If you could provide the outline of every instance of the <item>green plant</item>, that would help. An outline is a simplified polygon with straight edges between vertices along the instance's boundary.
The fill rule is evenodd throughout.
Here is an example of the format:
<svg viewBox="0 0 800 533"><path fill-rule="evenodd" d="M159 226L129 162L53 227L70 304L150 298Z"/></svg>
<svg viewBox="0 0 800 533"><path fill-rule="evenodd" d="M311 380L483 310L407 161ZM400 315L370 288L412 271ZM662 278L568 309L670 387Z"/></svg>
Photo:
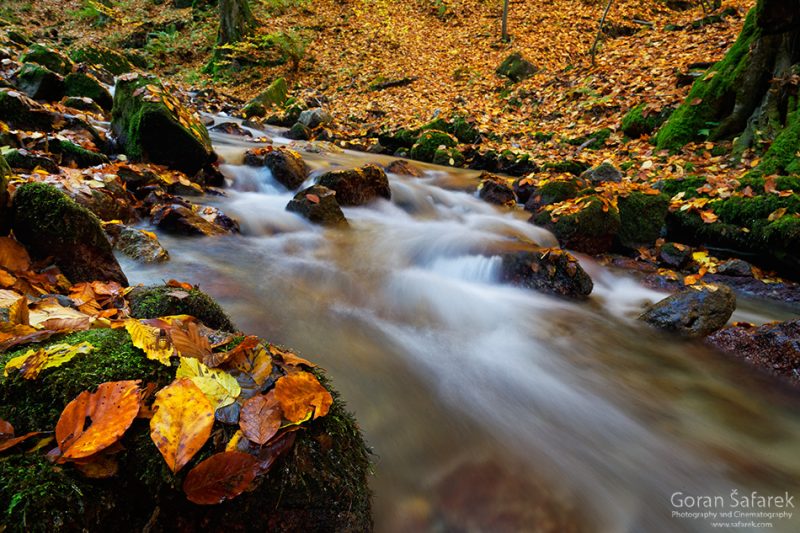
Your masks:
<svg viewBox="0 0 800 533"><path fill-rule="evenodd" d="M295 8L304 8L310 4L312 0L262 0L262 2L270 13L273 15L281 15L285 13L290 9Z"/></svg>

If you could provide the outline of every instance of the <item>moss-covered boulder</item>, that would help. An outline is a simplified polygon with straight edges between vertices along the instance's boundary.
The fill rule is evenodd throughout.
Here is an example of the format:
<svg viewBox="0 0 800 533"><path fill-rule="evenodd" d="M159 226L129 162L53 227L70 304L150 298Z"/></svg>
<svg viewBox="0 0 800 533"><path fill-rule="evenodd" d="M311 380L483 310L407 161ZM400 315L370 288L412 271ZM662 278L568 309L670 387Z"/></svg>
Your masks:
<svg viewBox="0 0 800 533"><path fill-rule="evenodd" d="M32 63L25 63L17 74L17 86L30 97L36 100L56 101L63 97L65 93L65 79L60 75L40 65Z"/></svg>
<svg viewBox="0 0 800 533"><path fill-rule="evenodd" d="M7 162L11 168L21 171L30 172L38 168L52 174L60 173L60 170L56 162L50 157L24 149L13 149L5 151L4 156Z"/></svg>
<svg viewBox="0 0 800 533"><path fill-rule="evenodd" d="M58 120L58 116L22 93L8 88L1 88L0 93L0 116L7 125L12 128L27 130L49 131L53 129Z"/></svg>
<svg viewBox="0 0 800 533"><path fill-rule="evenodd" d="M540 250L515 252L502 254L501 275L501 280L511 284L558 296L573 299L586 299L593 289L593 283L590 277L580 265L576 258L567 252L556 248L548 248Z"/></svg>
<svg viewBox="0 0 800 533"><path fill-rule="evenodd" d="M101 66L108 71L116 76L133 71L133 66L126 56L119 52L105 47L93 45L76 48L69 53L72 60L78 63L87 63Z"/></svg>
<svg viewBox="0 0 800 533"><path fill-rule="evenodd" d="M70 166L74 166L78 168L85 168L109 163L109 159L106 155L86 149L70 141L62 139L54 139L50 144L50 148L53 153L60 155L60 161L62 165Z"/></svg>
<svg viewBox="0 0 800 533"><path fill-rule="evenodd" d="M653 111L648 108L645 103L641 103L633 108L623 117L620 128L624 135L630 138L637 138L651 134L657 130L671 115L674 109L670 107L667 107L658 112Z"/></svg>
<svg viewBox="0 0 800 533"><path fill-rule="evenodd" d="M670 201L669 197L663 193L654 195L642 192L634 191L625 196L619 196L618 201L618 206L621 225L618 238L623 247L634 248L653 244L661 235L665 225Z"/></svg>
<svg viewBox="0 0 800 533"><path fill-rule="evenodd" d="M185 108L176 98L167 92L156 77L137 74L130 74L119 78L115 92L112 114L112 127L126 155L133 159L150 161L182 171L191 176L213 161L215 157L207 130L198 117Z"/></svg>
<svg viewBox="0 0 800 533"><path fill-rule="evenodd" d="M169 260L169 253L161 244L155 235L151 232L134 228L117 223L106 224L104 229L110 238L114 249L119 251L134 260L145 264L154 263L161 263Z"/></svg>
<svg viewBox="0 0 800 533"><path fill-rule="evenodd" d="M73 96L66 96L60 102L65 106L80 111L93 113L101 116L105 111L92 99L87 97Z"/></svg>
<svg viewBox="0 0 800 533"><path fill-rule="evenodd" d="M17 188L13 198L12 217L12 228L16 237L27 249L32 257L39 259L50 257L71 282L100 280L105 281L115 281L127 287L127 279L114 256L110 245L96 216L50 185L42 183L27 183Z"/></svg>
<svg viewBox="0 0 800 533"><path fill-rule="evenodd" d="M525 209L535 213L546 206L572 199L577 197L580 191L586 188L586 183L582 180L570 174L558 174L553 176L537 181L525 204Z"/></svg>
<svg viewBox="0 0 800 533"><path fill-rule="evenodd" d="M458 145L458 141L452 136L442 131L434 130L430 130L422 133L412 147L410 153L411 158L432 163L438 150L445 150L454 148Z"/></svg>
<svg viewBox="0 0 800 533"><path fill-rule="evenodd" d="M20 57L20 61L24 63L36 63L43 66L52 71L62 75L68 74L73 69L73 63L67 56L57 51L38 43L30 46Z"/></svg>
<svg viewBox="0 0 800 533"><path fill-rule="evenodd" d="M281 147L277 148L268 147L245 151L244 164L252 166L263 166L269 168L275 180L290 190L296 190L308 177L310 171L299 153L293 150Z"/></svg>
<svg viewBox="0 0 800 533"><path fill-rule="evenodd" d="M589 195L576 200L554 204L552 209L542 210L539 214L532 217L532 221L553 232L563 246L569 249L590 254L598 254L610 251L621 226L619 211L604 198L594 195Z"/></svg>
<svg viewBox="0 0 800 533"><path fill-rule="evenodd" d="M148 287L137 287L128 295L131 311L131 315L137 318L156 318L162 316L186 314L193 316L211 328L234 333L236 329L231 320L219 304L206 294L198 289L189 290L167 286L150 286Z"/></svg>
<svg viewBox="0 0 800 533"><path fill-rule="evenodd" d="M303 190L297 193L287 205L286 210L297 214L316 224L327 226L348 226L347 221L336 199L336 192L321 185L314 185Z"/></svg>
<svg viewBox="0 0 800 533"><path fill-rule="evenodd" d="M496 70L497 74L508 78L514 82L522 81L530 77L536 73L537 69L534 65L522 57L521 52L514 52L507 57Z"/></svg>
<svg viewBox="0 0 800 533"><path fill-rule="evenodd" d="M69 96L86 97L90 98L102 108L107 111L111 110L113 105L113 99L107 88L94 76L87 72L74 72L66 76L65 81L65 94Z"/></svg>
<svg viewBox="0 0 800 533"><path fill-rule="evenodd" d="M328 188L336 192L336 199L341 206L354 206L363 205L377 198L391 199L391 191L388 179L383 169L375 165L367 165L361 168L331 171L320 176L317 184Z"/></svg>
<svg viewBox="0 0 800 533"><path fill-rule="evenodd" d="M620 182L622 179L622 173L611 163L606 161L595 167L584 171L579 177L591 185L597 185L608 182Z"/></svg>
<svg viewBox="0 0 800 533"><path fill-rule="evenodd" d="M275 80L262 92L247 103L242 110L242 114L247 118L256 117L262 117L266 115L268 110L273 107L283 107L287 100L288 94L288 85L285 79L281 77Z"/></svg>
<svg viewBox="0 0 800 533"><path fill-rule="evenodd" d="M283 531L371 531L370 495L367 483L369 457L357 424L333 390L334 403L326 416L305 424L286 453L282 454L252 490L220 505L199 506L188 501L181 488L187 472L202 460L221 449L238 427L216 422L212 431L218 437L210 439L194 459L175 476L170 472L150 437L148 420L138 418L123 436L121 450L115 456L120 468L110 479L91 479L83 476L72 463L55 466L46 460L43 452L9 451L0 456L0 523L7 532L92 531L246 531L256 529ZM43 370L35 380L26 380L15 374L0 377L0 418L11 422L17 432L52 431L64 406L82 391L95 389L99 384L110 381L138 379L162 388L173 380L176 368L148 359L143 352L133 346L125 330L100 329L72 334L47 341L70 343L88 342L96 349L61 366ZM25 349L0 355L0 365L23 353ZM321 371L315 373L325 388L332 389Z"/></svg>

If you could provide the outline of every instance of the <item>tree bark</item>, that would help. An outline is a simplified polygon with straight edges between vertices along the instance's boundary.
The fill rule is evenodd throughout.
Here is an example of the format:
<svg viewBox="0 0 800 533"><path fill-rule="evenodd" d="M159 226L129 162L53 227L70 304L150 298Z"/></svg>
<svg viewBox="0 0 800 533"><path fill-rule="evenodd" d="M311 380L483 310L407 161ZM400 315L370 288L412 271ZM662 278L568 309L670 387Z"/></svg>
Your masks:
<svg viewBox="0 0 800 533"><path fill-rule="evenodd" d="M501 37L503 42L508 42L509 38L507 21L508 23L509 0L504 0L503 6L502 21L502 32L501 30L502 35Z"/></svg>
<svg viewBox="0 0 800 533"><path fill-rule="evenodd" d="M232 44L238 42L251 33L255 22L248 0L219 0L220 19L220 23L217 41L217 45Z"/></svg>

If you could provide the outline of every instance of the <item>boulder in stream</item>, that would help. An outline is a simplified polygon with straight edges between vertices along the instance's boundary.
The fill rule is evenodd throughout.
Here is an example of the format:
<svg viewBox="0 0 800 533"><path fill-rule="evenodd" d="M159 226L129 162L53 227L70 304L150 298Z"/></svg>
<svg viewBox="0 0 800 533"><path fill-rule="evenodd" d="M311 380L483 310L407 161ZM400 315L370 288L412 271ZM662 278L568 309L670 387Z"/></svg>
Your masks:
<svg viewBox="0 0 800 533"><path fill-rule="evenodd" d="M42 183L33 182L20 185L14 194L12 211L13 215L12 229L18 241L25 246L33 258L40 259L52 257L55 263L71 282L75 283L85 281L115 281L127 287L127 279L113 254L111 246L96 216L50 185Z"/></svg>
<svg viewBox="0 0 800 533"><path fill-rule="evenodd" d="M314 185L297 193L287 205L285 210L299 214L313 223L328 226L348 226L347 221L336 199L336 192L326 187L319 185Z"/></svg>
<svg viewBox="0 0 800 533"><path fill-rule="evenodd" d="M501 268L501 281L545 293L572 299L587 299L593 289L593 282L574 256L563 250L556 248L544 248L536 251L523 251L509 252L501 254L502 263Z"/></svg>
<svg viewBox="0 0 800 533"><path fill-rule="evenodd" d="M480 181L478 188L478 194L481 199L489 203L506 206L514 206L517 202L517 197L512 187L504 178L483 172L479 177Z"/></svg>
<svg viewBox="0 0 800 533"><path fill-rule="evenodd" d="M736 298L734 293L728 286L721 284L715 285L691 286L656 303L644 312L639 318L651 325L666 331L674 332L686 337L694 338L707 336L725 326L736 307Z"/></svg>
<svg viewBox="0 0 800 533"><path fill-rule="evenodd" d="M308 168L300 154L293 150L286 148L265 147L248 150L244 157L244 164L251 166L264 166L270 169L274 179L290 190L296 190L308 177Z"/></svg>
<svg viewBox="0 0 800 533"><path fill-rule="evenodd" d="M367 165L361 168L330 171L320 176L317 183L335 191L338 204L345 206L356 206L363 205L379 197L391 200L391 192L388 179L383 169L375 165Z"/></svg>
<svg viewBox="0 0 800 533"><path fill-rule="evenodd" d="M209 236L222 235L238 232L238 224L212 207L203 208L198 206L188 207L179 203L156 205L151 212L151 222L162 230L172 233L193 236Z"/></svg>
<svg viewBox="0 0 800 533"><path fill-rule="evenodd" d="M65 55L42 44L37 43L31 45L20 57L20 61L26 63L35 63L43 66L52 71L62 75L66 75L72 70L73 64L71 60Z"/></svg>
<svg viewBox="0 0 800 533"><path fill-rule="evenodd" d="M552 205L532 217L531 221L548 229L557 237L563 247L593 255L608 252L612 247L621 225L619 211L606 198L596 195L590 195L574 200L570 200Z"/></svg>
<svg viewBox="0 0 800 533"><path fill-rule="evenodd" d="M135 160L143 160L165 165L191 176L216 159L207 130L196 115L192 113L164 88L156 77L138 74L129 74L120 77L115 91L111 125L126 155Z"/></svg>
<svg viewBox="0 0 800 533"><path fill-rule="evenodd" d="M163 247L154 233L116 223L105 225L105 232L110 236L113 247L132 259L142 263L159 263L169 260L169 253Z"/></svg>

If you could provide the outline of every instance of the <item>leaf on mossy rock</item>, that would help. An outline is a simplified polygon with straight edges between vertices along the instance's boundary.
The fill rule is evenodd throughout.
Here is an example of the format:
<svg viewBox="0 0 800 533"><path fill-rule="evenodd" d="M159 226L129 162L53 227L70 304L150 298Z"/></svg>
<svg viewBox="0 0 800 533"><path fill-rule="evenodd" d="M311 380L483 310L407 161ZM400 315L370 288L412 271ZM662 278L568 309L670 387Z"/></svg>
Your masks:
<svg viewBox="0 0 800 533"><path fill-rule="evenodd" d="M41 434L40 432L31 432L25 435L19 437L15 437L15 430L12 424L4 420L0 419L0 452L2 452L13 447L22 442L34 436Z"/></svg>
<svg viewBox="0 0 800 533"><path fill-rule="evenodd" d="M300 422L312 415L314 419L325 416L333 402L332 396L319 382L315 376L307 372L299 372L279 378L276 383L274 391L285 418L291 422Z"/></svg>
<svg viewBox="0 0 800 533"><path fill-rule="evenodd" d="M226 364L226 368L238 371L251 377L257 386L262 386L267 380L271 374L272 370L272 359L270 355L257 338L253 341L247 338L241 344L232 350L233 354Z"/></svg>
<svg viewBox="0 0 800 533"><path fill-rule="evenodd" d="M210 436L214 420L214 409L202 390L188 378L180 378L157 393L153 406L155 412L150 422L151 438L173 473L178 472L203 446Z"/></svg>
<svg viewBox="0 0 800 533"><path fill-rule="evenodd" d="M225 371L217 369L211 369L196 359L188 357L180 357L180 364L176 373L176 379L189 378L205 395L215 410L232 404L241 393L241 389L236 379Z"/></svg>
<svg viewBox="0 0 800 533"><path fill-rule="evenodd" d="M199 464L188 473L184 482L183 487L189 501L201 505L215 505L236 497L249 488L256 476L259 461L252 455L236 451L225 451L211 456Z"/></svg>
<svg viewBox="0 0 800 533"><path fill-rule="evenodd" d="M31 265L31 261L26 249L15 240L9 237L0 237L0 267L4 268L12 272L21 272L29 270Z"/></svg>
<svg viewBox="0 0 800 533"><path fill-rule="evenodd" d="M170 367L170 358L173 354L174 348L170 340L166 330L154 327L146 324L136 319L127 319L125 322L125 327L129 334L134 346L143 350L148 358L159 362Z"/></svg>
<svg viewBox="0 0 800 533"><path fill-rule="evenodd" d="M211 348L208 338L201 333L196 322L191 321L186 323L180 322L176 322L170 330L170 335L173 345L180 356L194 358L203 361L212 354Z"/></svg>
<svg viewBox="0 0 800 533"><path fill-rule="evenodd" d="M273 390L267 394L254 396L245 402L240 412L239 425L244 435L251 441L260 445L266 444L280 429L282 420L282 412Z"/></svg>
<svg viewBox="0 0 800 533"><path fill-rule="evenodd" d="M10 371L15 371L24 379L36 379L41 371L48 368L58 367L70 361L78 355L91 353L96 348L88 342L82 342L76 345L60 343L36 350L32 349L20 356L10 359L7 363L4 370L4 375L8 376Z"/></svg>
<svg viewBox="0 0 800 533"><path fill-rule="evenodd" d="M84 391L67 405L61 415L56 426L56 441L64 459L79 459L91 456L107 448L118 441L131 425L139 412L140 404L139 381L128 380L100 384L96 392L92 393Z"/></svg>
<svg viewBox="0 0 800 533"><path fill-rule="evenodd" d="M270 345L269 348L270 353L274 356L278 356L283 363L290 366L306 366L310 368L315 368L317 365L305 359L290 351L281 349L274 345Z"/></svg>

